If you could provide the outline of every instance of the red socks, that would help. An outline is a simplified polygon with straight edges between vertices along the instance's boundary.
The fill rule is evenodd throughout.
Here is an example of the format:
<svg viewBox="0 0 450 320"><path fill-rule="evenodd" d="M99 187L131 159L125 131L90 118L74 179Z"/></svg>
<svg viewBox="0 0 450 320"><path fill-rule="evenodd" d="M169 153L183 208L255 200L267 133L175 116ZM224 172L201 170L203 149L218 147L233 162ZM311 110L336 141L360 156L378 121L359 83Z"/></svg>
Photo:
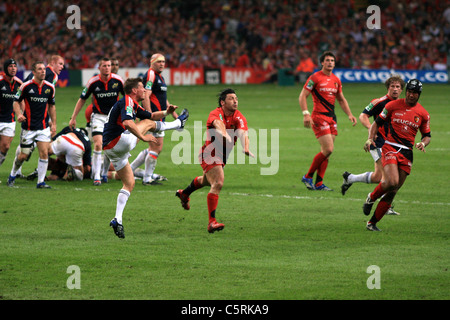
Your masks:
<svg viewBox="0 0 450 320"><path fill-rule="evenodd" d="M207 202L209 218L209 223L210 223L216 220L215 217L215 211L217 207L218 203L219 195L211 193L208 193L207 198Z"/></svg>

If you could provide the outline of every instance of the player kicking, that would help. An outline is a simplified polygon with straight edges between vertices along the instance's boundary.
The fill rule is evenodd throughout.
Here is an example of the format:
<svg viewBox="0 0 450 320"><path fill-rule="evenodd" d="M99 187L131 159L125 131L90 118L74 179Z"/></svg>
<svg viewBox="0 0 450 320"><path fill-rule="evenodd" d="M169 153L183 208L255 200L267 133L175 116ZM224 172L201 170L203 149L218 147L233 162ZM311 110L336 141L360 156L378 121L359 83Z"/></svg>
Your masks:
<svg viewBox="0 0 450 320"><path fill-rule="evenodd" d="M430 118L429 114L418 102L422 89L422 83L416 79L410 79L406 85L406 94L404 99L398 99L387 104L379 116L371 126L368 138L364 146L366 152L370 151L370 146L376 146L374 140L379 128L388 122L390 130L386 135L385 143L382 148L382 161L384 173L384 180L377 185L373 192L369 194L363 206L363 211L365 215L369 215L373 205L378 198L380 200L372 217L367 223L366 228L371 231L380 231L376 224L380 221L391 206L391 204L397 192L404 183L411 170L413 159L413 147L425 153L425 148L430 142L431 137L430 128ZM415 138L419 130L422 135L421 142L415 144Z"/></svg>
<svg viewBox="0 0 450 320"><path fill-rule="evenodd" d="M138 103L144 99L145 90L141 78L130 78L125 81L124 88L125 96L114 105L108 115L103 132L103 148L105 156L110 160L123 184L123 186L118 195L115 218L110 221L110 225L113 229L115 234L120 238L124 238L124 228L122 222L122 218L124 209L135 183L134 175L128 160L130 154L129 152L134 149L139 139L146 142L156 141L156 138L151 134L147 134L148 131L154 132L177 129L183 129L186 121L189 115L185 108L175 121L171 122L166 122L156 121L165 117L168 112L174 112L176 107L171 105L166 111L162 111L150 113L149 111L143 109ZM134 123L136 118L142 119L138 123Z"/></svg>
<svg viewBox="0 0 450 320"><path fill-rule="evenodd" d="M207 138L205 143L200 150L199 159L204 175L194 178L190 185L185 190L180 189L176 192L176 196L180 198L182 207L186 210L190 210L189 197L191 193L205 186L211 186L207 196L207 203L209 219L207 229L210 234L221 230L225 227L223 223L218 223L216 219L216 209L218 205L219 195L224 182L224 167L229 154L234 146L238 137L242 143L243 151L247 156L255 157L249 150L248 128L246 119L238 109L238 99L233 89L226 89L220 93L218 101L220 106L212 111L209 115L206 126L207 128Z"/></svg>

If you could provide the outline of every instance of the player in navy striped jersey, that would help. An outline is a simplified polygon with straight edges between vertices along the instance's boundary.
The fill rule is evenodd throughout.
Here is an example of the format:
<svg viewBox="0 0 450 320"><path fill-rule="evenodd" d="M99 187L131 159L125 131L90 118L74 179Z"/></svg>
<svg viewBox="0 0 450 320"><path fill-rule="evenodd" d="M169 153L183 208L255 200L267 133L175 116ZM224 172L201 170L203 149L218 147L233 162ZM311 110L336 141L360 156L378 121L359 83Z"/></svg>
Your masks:
<svg viewBox="0 0 450 320"><path fill-rule="evenodd" d="M7 59L4 63L3 67L4 73L0 75L0 166L2 165L10 148L11 143L15 135L15 130L16 126L15 119L15 114L13 108L13 102L17 91L22 84L22 81L16 76L17 72L17 62L13 59ZM23 110L23 102L21 108Z"/></svg>
<svg viewBox="0 0 450 320"><path fill-rule="evenodd" d="M92 162L92 169L94 185L101 185L101 182L107 182L107 173L110 165L106 157L102 160L103 129L106 122L108 113L116 102L120 99L120 94L124 95L124 91L123 87L124 83L123 79L118 75L111 72L111 62L109 58L103 58L99 64L99 68L100 74L93 77L89 80L80 97L76 105L68 125L73 128L76 127L76 118L87 100L92 94L93 98L93 112L91 118L91 124L92 136L94 143L94 148ZM102 170L102 161L103 163L103 173Z"/></svg>
<svg viewBox="0 0 450 320"><path fill-rule="evenodd" d="M21 122L20 154L16 155L8 182L8 186L13 186L16 176L18 170L31 152L35 142L39 151L37 188L50 188L44 181L48 165L48 147L51 142L52 135L56 134L55 86L45 80L45 66L43 62L39 61L34 63L32 67L33 79L23 83L16 94L13 105L14 111L17 116L17 121ZM23 113L20 106L20 101L24 101L25 107Z"/></svg>
<svg viewBox="0 0 450 320"><path fill-rule="evenodd" d="M51 83L56 87L56 85L59 79L59 76L61 72L64 67L64 58L58 55L53 55L50 60L50 63L47 65L46 70L45 80ZM24 82L32 79L33 77L33 73L31 73L25 78Z"/></svg>
<svg viewBox="0 0 450 320"><path fill-rule="evenodd" d="M165 56L159 53L156 53L151 56L150 63L150 67L144 76L146 95L143 102L143 108L152 112L165 111L170 105L167 96L167 86L162 73L165 67ZM149 144L149 148L142 151L133 162L131 165L134 171L145 162L145 169L143 179L143 184L146 185L160 184L159 180L167 180L166 178L156 174L154 172L159 155L162 151L165 136L164 132L154 133L154 135L157 139L157 143L151 142ZM175 120L177 117L177 113L175 112L169 113Z"/></svg>
<svg viewBox="0 0 450 320"><path fill-rule="evenodd" d="M346 192L352 184L358 182L369 183L374 183L378 184L382 179L383 175L383 168L381 160L381 149L384 144L388 127L386 122L385 127L380 127L375 141L376 146L371 146L370 151L374 161L374 172L367 172L355 175L348 172L347 171L343 173L343 183L340 190L344 196ZM384 82L387 89L387 94L382 97L372 100L366 108L362 112L359 117L362 124L369 130L371 125L369 118L372 116L375 122L380 113L388 103L397 99L401 94L405 84L404 80L399 75L393 75ZM391 215L400 215L391 207L386 214Z"/></svg>
<svg viewBox="0 0 450 320"><path fill-rule="evenodd" d="M114 228L114 233L120 238L124 238L124 231L122 223L123 210L134 187L135 183L134 175L128 160L130 154L129 152L134 149L139 139L145 142L153 141L156 142L156 138L151 134L147 134L148 131L155 132L184 128L185 123L189 115L186 109L180 114L177 120L167 123L160 121L155 121L163 118L170 112L175 112L176 106L169 106L166 111L160 111L151 113L140 106L138 103L144 99L145 91L141 78L131 78L126 80L124 87L126 95L116 103L108 114L108 118L103 131L103 149L106 157L110 160L123 184L123 186L118 195L115 218L110 222L110 226ZM142 119L138 123L134 123L136 118Z"/></svg>

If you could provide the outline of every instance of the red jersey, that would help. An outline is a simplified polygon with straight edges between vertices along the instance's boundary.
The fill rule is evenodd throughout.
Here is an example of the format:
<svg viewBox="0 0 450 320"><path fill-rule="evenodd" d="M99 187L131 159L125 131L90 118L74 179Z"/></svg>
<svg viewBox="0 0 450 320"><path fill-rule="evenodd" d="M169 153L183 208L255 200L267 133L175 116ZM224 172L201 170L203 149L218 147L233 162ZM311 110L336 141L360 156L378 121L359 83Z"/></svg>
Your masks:
<svg viewBox="0 0 450 320"><path fill-rule="evenodd" d="M247 124L247 120L239 110L237 110L230 116L225 116L223 109L219 107L210 112L206 125L207 129L207 135L205 143L201 149L201 155L206 162L210 161L210 157L217 157L211 162L222 162L224 165L228 156L237 140L237 136L235 133L236 129L248 130ZM233 140L233 143L225 143L222 141L217 141L216 138L218 135L215 130L216 130L212 122L216 120L224 123L228 133Z"/></svg>
<svg viewBox="0 0 450 320"><path fill-rule="evenodd" d="M417 132L420 131L423 135L430 134L430 114L417 102L415 106L411 107L406 104L405 99L398 99L387 104L379 116L382 119L389 122L389 131L386 137L386 143L401 147L405 147L412 150Z"/></svg>
<svg viewBox="0 0 450 320"><path fill-rule="evenodd" d="M313 113L317 113L331 117L336 121L335 110L334 112L336 95L342 92L342 84L339 78L333 74L328 76L322 71L318 71L310 76L306 82L304 88L312 93L313 97Z"/></svg>

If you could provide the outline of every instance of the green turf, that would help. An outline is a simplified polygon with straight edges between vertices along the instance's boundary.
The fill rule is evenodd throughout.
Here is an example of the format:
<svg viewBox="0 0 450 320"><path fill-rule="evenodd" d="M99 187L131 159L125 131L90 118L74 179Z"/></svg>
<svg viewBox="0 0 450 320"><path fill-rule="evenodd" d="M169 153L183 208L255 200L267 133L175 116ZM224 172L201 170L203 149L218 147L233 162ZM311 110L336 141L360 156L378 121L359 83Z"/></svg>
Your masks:
<svg viewBox="0 0 450 320"><path fill-rule="evenodd" d="M0 299L76 299L229 300L380 299L425 300L450 298L449 255L449 174L448 85L425 85L420 101L431 114L432 141L425 154L416 151L412 173L396 197L395 208L401 216L385 216L378 226L384 231L377 233L365 231L366 216L360 210L367 194L375 185L354 184L344 198L339 192L343 171L362 173L373 169L373 159L362 149L368 133L360 124L353 128L337 105L338 135L324 181L334 192L311 192L299 181L320 149L312 131L304 128L298 102L300 87L281 87L274 85L236 86L241 110L248 120L249 128L258 134L251 147L256 155L257 164L228 164L225 169L225 181L216 215L226 226L222 232L211 234L206 231L207 221L206 187L191 195L191 211L184 211L174 194L177 189L186 187L202 170L197 163L173 165L171 151L180 145L178 141L171 141L172 132L167 132L163 152L159 158L156 171L170 179L161 186L144 186L138 181L124 211L125 240L117 239L109 226L110 219L114 217L117 195L122 183L115 181L95 188L90 180L79 182L49 182L52 190L37 190L34 182L18 179L14 189L6 186L20 132L19 126L10 152L0 170ZM201 121L204 128L209 111L217 106L216 94L223 86L169 87L169 99L173 104L189 108L190 117L186 128L194 138L194 121ZM384 85L345 84L344 93L356 117L372 98L385 94ZM279 141L269 135L268 143L279 143L278 170L275 175L262 175L261 170L270 166L261 158L260 132L278 129ZM59 130L67 125L82 88L57 88L57 121ZM81 288L70 290L66 282L72 274L66 270L73 265L80 267ZM367 272L371 265L379 266L381 289L368 289L367 280L373 274ZM23 167L24 174L32 172L37 165L37 152ZM145 145L142 141L132 153L132 160ZM192 146L190 159L194 162L198 150ZM84 116L80 113L77 124L85 125Z"/></svg>

